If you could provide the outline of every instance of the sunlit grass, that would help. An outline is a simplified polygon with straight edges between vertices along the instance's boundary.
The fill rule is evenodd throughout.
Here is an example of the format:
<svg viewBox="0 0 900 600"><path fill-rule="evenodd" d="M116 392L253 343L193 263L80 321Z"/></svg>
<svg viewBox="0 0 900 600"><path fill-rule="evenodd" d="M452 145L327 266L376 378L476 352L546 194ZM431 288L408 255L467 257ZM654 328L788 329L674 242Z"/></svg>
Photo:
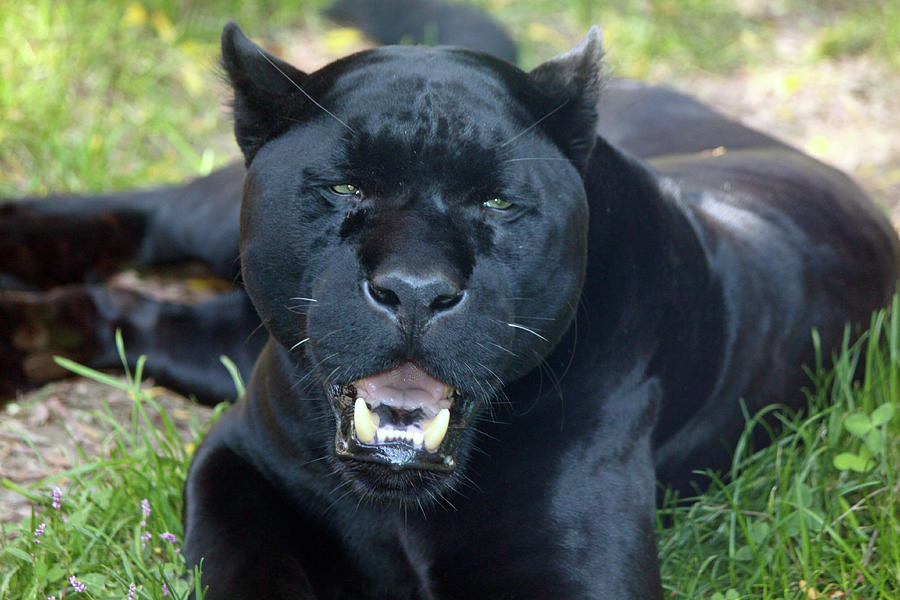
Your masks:
<svg viewBox="0 0 900 600"><path fill-rule="evenodd" d="M800 414L775 413L783 431L768 448L752 453L748 444L739 447L729 477L711 476L711 488L694 503L661 509L660 518L673 526L660 528L660 548L666 585L676 597L729 599L848 598L892 600L900 597L900 470L900 388L900 305L895 297L892 312L875 314L870 332L839 354L834 369L815 368L808 394L809 407ZM867 457L863 462L843 461L847 454ZM865 375L860 381L856 366L865 364Z"/></svg>
<svg viewBox="0 0 900 600"><path fill-rule="evenodd" d="M0 527L0 598L5 600L61 598L77 594L79 598L186 599L192 591L202 598L197 578L186 570L182 553L181 492L195 443L182 440L165 410L141 388L142 361L138 363L134 376L126 369L126 382L61 359L61 363L79 374L129 393L134 403L129 424L117 421L106 403L97 416L111 428L107 455L89 456L79 447L80 464L25 489L4 478L1 484L33 501L32 515L21 522ZM119 338L120 355L124 352Z"/></svg>
<svg viewBox="0 0 900 600"><path fill-rule="evenodd" d="M236 156L227 124L226 95L216 71L220 29L230 19L237 19L262 33L274 26L290 27L318 17L317 1L243 3L232 1L186 5L172 1L146 2L115 0L108 2L34 0L28 3L0 0L0 143L0 197L66 191L101 191L183 179L189 175L204 174Z"/></svg>
<svg viewBox="0 0 900 600"><path fill-rule="evenodd" d="M824 25L817 39L816 49L820 56L831 58L850 56L869 55L885 61L896 67L900 67L900 4L894 0L873 0L865 2L858 2L851 0L828 0L810 6L807 2L794 2L808 11Z"/></svg>

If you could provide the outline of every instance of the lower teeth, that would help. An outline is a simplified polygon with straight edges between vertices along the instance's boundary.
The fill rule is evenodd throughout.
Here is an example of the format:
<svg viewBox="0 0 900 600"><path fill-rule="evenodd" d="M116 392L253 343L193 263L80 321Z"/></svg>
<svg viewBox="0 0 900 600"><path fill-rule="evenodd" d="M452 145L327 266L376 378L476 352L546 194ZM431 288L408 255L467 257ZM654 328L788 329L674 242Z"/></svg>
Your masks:
<svg viewBox="0 0 900 600"><path fill-rule="evenodd" d="M422 421L422 429L415 428L409 429L397 429L386 427L379 427L379 421L378 416L371 412L362 398L357 398L354 408L354 429L358 440L366 445L375 442L379 444L392 441L404 441L418 448L424 448L431 452L436 451L445 437L449 423L449 412L448 408L442 408L434 418Z"/></svg>

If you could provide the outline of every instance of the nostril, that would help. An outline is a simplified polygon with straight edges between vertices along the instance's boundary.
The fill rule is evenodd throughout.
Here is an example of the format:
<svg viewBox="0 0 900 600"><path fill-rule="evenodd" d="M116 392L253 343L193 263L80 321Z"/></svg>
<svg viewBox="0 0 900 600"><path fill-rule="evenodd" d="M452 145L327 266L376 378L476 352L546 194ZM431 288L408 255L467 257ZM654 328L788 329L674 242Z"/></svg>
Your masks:
<svg viewBox="0 0 900 600"><path fill-rule="evenodd" d="M392 308L397 308L401 302L399 298L395 292L389 289L380 287L374 284L370 281L366 281L366 286L368 293L373 300L382 305Z"/></svg>
<svg viewBox="0 0 900 600"><path fill-rule="evenodd" d="M454 307L460 303L465 295L462 291L455 294L450 294L440 295L434 298L434 300L430 303L429 308L435 312L448 310Z"/></svg>

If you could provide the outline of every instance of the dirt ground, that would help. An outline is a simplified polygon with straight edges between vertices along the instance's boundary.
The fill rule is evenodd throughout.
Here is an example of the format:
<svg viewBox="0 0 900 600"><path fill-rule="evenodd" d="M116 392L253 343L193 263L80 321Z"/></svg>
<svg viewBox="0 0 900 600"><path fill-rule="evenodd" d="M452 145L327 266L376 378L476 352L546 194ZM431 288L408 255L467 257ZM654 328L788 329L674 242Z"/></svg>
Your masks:
<svg viewBox="0 0 900 600"><path fill-rule="evenodd" d="M873 65L862 58L836 61L817 61L814 66L786 68L782 66L758 68L726 77L699 73L669 83L694 95L744 123L770 133L850 173L889 211L896 227L900 225L900 77L887 67ZM121 423L129 421L132 403L125 393L88 380L73 379L55 383L22 395L0 409L0 477L27 486L50 474L60 473L78 462L77 446L89 457L103 452L111 427L100 414L105 401ZM163 405L188 440L211 412L169 391L153 388L154 398ZM0 522L14 521L30 514L29 502L16 493L0 487ZM308 51L307 40L285 49L285 54L299 66L309 68L321 63L322 57ZM160 294L172 295L172 287L150 284Z"/></svg>

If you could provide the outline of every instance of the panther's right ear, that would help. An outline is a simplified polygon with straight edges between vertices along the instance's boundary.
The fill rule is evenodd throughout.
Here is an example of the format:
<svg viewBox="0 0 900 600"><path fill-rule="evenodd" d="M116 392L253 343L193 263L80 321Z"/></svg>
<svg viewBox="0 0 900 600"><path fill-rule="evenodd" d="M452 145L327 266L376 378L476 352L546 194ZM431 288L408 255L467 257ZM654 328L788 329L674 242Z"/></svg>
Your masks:
<svg viewBox="0 0 900 600"><path fill-rule="evenodd" d="M234 22L229 22L224 28L221 39L222 63L233 91L232 105L236 140L244 155L246 165L250 163L258 150L266 143L281 133L296 121L305 103L297 100L296 96L302 96L301 90L308 76L304 73L259 47L248 39Z"/></svg>

